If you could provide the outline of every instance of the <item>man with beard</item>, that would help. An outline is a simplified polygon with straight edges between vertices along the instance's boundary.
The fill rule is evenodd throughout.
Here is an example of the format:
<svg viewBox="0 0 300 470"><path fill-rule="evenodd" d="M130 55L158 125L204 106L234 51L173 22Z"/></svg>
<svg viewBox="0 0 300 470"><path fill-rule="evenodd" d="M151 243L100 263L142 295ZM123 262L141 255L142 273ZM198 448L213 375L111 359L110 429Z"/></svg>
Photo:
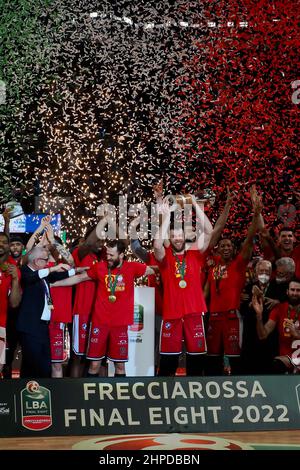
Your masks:
<svg viewBox="0 0 300 470"><path fill-rule="evenodd" d="M178 365L179 356L182 352L182 342L184 338L186 350L186 370L188 376L202 375L204 363L202 359L206 352L206 344L203 318L206 308L201 282L201 271L204 265L205 259L203 254L208 246L213 228L208 219L197 203L194 197L192 203L197 219L203 221L196 236L196 243L186 243L184 230L172 224L170 228L171 216L168 204L164 205L164 212L161 226L158 237L154 241L154 254L159 264L163 285L163 319L161 329L160 361L159 376L174 376ZM170 245L165 248L164 243L170 227L169 239Z"/></svg>
<svg viewBox="0 0 300 470"><path fill-rule="evenodd" d="M17 235L13 235L11 236L10 237L10 256L14 259L17 266L20 266L22 263L22 254L24 249L24 245L23 241L21 237Z"/></svg>
<svg viewBox="0 0 300 470"><path fill-rule="evenodd" d="M293 373L300 370L300 326L299 322L300 308L300 280L296 278L289 282L289 286L287 291L288 301L278 305L271 311L269 320L263 325L263 300L261 296L253 295L252 304L256 314L257 323L256 324L258 336L263 341L277 328L279 335L279 356L275 357L272 373L277 374Z"/></svg>
<svg viewBox="0 0 300 470"><path fill-rule="evenodd" d="M206 373L208 375L222 375L223 371L223 355L229 357L230 365L232 374L237 375L240 371L240 361L242 326L241 316L239 312L241 296L242 290L245 284L247 265L251 257L253 246L253 240L256 233L261 215L262 205L261 201L255 189L253 189L251 198L253 207L253 213L252 222L248 230L247 236L242 246L240 253L236 254L233 242L228 238L223 238L219 243L218 247L219 261L210 270L205 288L206 298L210 298L209 305L209 311L210 315L207 336L208 351Z"/></svg>
<svg viewBox="0 0 300 470"><path fill-rule="evenodd" d="M6 233L0 233L0 373L5 363L6 331L7 315L8 306L17 307L21 299L21 293L19 283L19 276L17 267L13 264L9 264L9 239Z"/></svg>
<svg viewBox="0 0 300 470"><path fill-rule="evenodd" d="M300 278L300 245L295 246L296 239L293 230L285 227L280 230L277 242L277 245L268 233L263 234L264 242L265 258L271 260L272 262L276 259L284 257L288 257L293 259L295 263L295 275Z"/></svg>
<svg viewBox="0 0 300 470"><path fill-rule="evenodd" d="M7 346L6 355L6 363L3 369L3 378L12 378L12 365L17 347L19 342L19 339L16 327L16 323L19 310L19 307L13 308L9 306L7 318L6 331ZM17 235L12 235L10 238L10 243L9 247L10 251L10 255L8 259L12 264L16 264L16 266L20 267L22 263L22 254L24 247L23 241L21 237Z"/></svg>
<svg viewBox="0 0 300 470"><path fill-rule="evenodd" d="M121 240L115 240L107 242L106 255L106 262L102 261L94 264L88 272L77 276L78 282L92 280L97 281L96 298L91 320L88 348L86 356L91 361L87 377L97 377L100 369L101 361L105 357L114 363L115 369L115 376L125 376L125 364L128 360L128 326L134 323L134 282L135 278L155 274L152 269L144 264L136 262L129 262L125 260L125 251L127 246L125 242Z"/></svg>

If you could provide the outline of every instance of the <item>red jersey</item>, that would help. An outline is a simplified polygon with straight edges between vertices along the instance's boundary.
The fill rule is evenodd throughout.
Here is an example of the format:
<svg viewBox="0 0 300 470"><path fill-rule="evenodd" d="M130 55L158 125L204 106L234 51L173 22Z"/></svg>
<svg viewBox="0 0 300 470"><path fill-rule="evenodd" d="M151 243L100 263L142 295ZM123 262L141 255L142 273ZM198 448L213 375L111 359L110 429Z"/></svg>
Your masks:
<svg viewBox="0 0 300 470"><path fill-rule="evenodd" d="M209 271L211 269L218 263L220 262L220 256L214 254L212 249L208 248L203 252L204 260L204 266L202 270L201 277L202 285L204 286L207 280Z"/></svg>
<svg viewBox="0 0 300 470"><path fill-rule="evenodd" d="M85 281L78 284L76 288L73 310L73 314L86 315L90 315L93 308L96 289L96 284L92 281ZM98 261L96 254L90 253L84 257L80 262L78 255L78 248L75 248L72 254L76 267L92 267L94 263Z"/></svg>
<svg viewBox="0 0 300 470"><path fill-rule="evenodd" d="M18 266L18 260L14 258L10 255L9 255L7 259L6 263L12 264L16 266Z"/></svg>
<svg viewBox="0 0 300 470"><path fill-rule="evenodd" d="M98 282L95 304L92 317L93 324L99 325L118 326L130 325L134 323L134 278L144 276L147 266L142 263L124 261L121 267L111 270L111 282L114 283L117 275L117 282L115 291L116 301L113 303L108 300L111 294L108 270L107 263L102 261L95 264L87 273L90 278Z"/></svg>
<svg viewBox="0 0 300 470"><path fill-rule="evenodd" d="M72 287L65 286L67 287L51 287L50 290L54 308L51 314L51 321L56 322L68 323L72 322Z"/></svg>
<svg viewBox="0 0 300 470"><path fill-rule="evenodd" d="M148 278L148 286L150 287L154 287L155 289L155 314L160 315L162 315L163 301L163 290L162 283L160 278L160 274L158 273L159 274L149 275ZM153 253L149 253L149 258L147 264L149 266L158 266L158 263Z"/></svg>
<svg viewBox="0 0 300 470"><path fill-rule="evenodd" d="M275 306L272 310L270 314L269 319L273 320L277 324L277 328L279 333L279 345L280 355L287 355L291 357L294 352L295 352L295 348L294 344L296 339L289 336L285 336L284 331L284 319L288 317L288 302L284 302L286 303L281 303ZM297 315L295 309L292 309L290 313L290 318L294 320L296 328L300 329L299 326L299 322L300 320ZM296 344L299 346L299 339Z"/></svg>
<svg viewBox="0 0 300 470"><path fill-rule="evenodd" d="M6 273L6 266L10 264L16 265L16 262L10 255L3 264L5 266L4 270L0 268L0 327L6 327L7 314L8 310L8 298L11 290L12 282L12 277ZM20 282L21 277L21 273L18 268L18 277Z"/></svg>
<svg viewBox="0 0 300 470"><path fill-rule="evenodd" d="M222 312L239 309L241 293L245 283L245 279L246 269L248 262L244 260L240 253L236 258L227 265L220 262L210 269L208 280L210 288L210 312Z"/></svg>
<svg viewBox="0 0 300 470"><path fill-rule="evenodd" d="M163 319L165 320L181 318L192 313L201 313L207 310L201 283L201 274L204 263L204 256L197 250L189 250L183 254L174 256L171 246L165 249L165 257L159 264L163 285ZM182 289L179 285L181 278L180 265L185 258L184 282L186 280L186 287Z"/></svg>
<svg viewBox="0 0 300 470"><path fill-rule="evenodd" d="M300 278L300 245L299 245L294 248L294 249L291 256L295 263L295 276L298 278Z"/></svg>
<svg viewBox="0 0 300 470"><path fill-rule="evenodd" d="M8 299L11 288L11 276L7 274L0 267L0 327L6 327L6 323L8 306Z"/></svg>
<svg viewBox="0 0 300 470"><path fill-rule="evenodd" d="M74 262L75 266L80 266L81 261L80 261L79 257L78 250L79 247L77 247L73 250L72 255Z"/></svg>
<svg viewBox="0 0 300 470"><path fill-rule="evenodd" d="M50 287L50 291L51 297L53 304L53 309L51 313L51 322L58 322L67 323L72 321L72 287L65 286L67 287L59 286L61 287ZM46 267L51 268L57 264L53 261L49 261Z"/></svg>

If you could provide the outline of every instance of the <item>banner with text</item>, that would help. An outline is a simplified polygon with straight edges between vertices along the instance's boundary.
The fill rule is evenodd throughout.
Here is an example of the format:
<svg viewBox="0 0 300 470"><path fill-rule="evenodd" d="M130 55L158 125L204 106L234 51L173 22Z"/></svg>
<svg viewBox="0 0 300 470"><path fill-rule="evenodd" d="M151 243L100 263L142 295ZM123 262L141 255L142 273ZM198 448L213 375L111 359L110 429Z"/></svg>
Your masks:
<svg viewBox="0 0 300 470"><path fill-rule="evenodd" d="M215 378L151 378L147 377L133 378L68 379L2 380L0 384L0 436L42 435L74 435L188 432L189 433L300 429L300 375L294 376L274 376Z"/></svg>

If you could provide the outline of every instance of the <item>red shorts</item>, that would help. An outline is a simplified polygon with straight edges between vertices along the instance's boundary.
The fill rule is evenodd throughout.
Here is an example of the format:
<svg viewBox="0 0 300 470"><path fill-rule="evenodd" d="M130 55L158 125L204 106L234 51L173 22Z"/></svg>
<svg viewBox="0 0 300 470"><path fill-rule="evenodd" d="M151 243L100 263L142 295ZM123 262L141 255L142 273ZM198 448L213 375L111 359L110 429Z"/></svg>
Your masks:
<svg viewBox="0 0 300 470"><path fill-rule="evenodd" d="M92 323L91 324L87 354L87 359L94 360L100 360L105 357L114 362L124 362L128 361L128 326L116 326L112 327L104 325L98 326Z"/></svg>
<svg viewBox="0 0 300 470"><path fill-rule="evenodd" d="M239 356L241 351L242 329L242 321L239 312L235 310L224 312L214 312L210 313L207 337L208 355L212 355L219 356L224 354L232 357Z"/></svg>
<svg viewBox="0 0 300 470"><path fill-rule="evenodd" d="M183 318L171 320L163 320L161 330L160 354L180 354L182 351L182 341L185 341L186 352L189 354L206 354L206 344L204 326L202 314L185 315Z"/></svg>
<svg viewBox="0 0 300 470"><path fill-rule="evenodd" d="M90 315L87 316L75 314L73 318L73 338L72 343L73 350L76 355L82 355L86 354L87 347L88 343L88 335L90 323Z"/></svg>
<svg viewBox="0 0 300 470"><path fill-rule="evenodd" d="M50 344L51 352L51 362L59 363L63 362L66 358L64 355L65 330L65 323L57 322L50 322L49 327Z"/></svg>

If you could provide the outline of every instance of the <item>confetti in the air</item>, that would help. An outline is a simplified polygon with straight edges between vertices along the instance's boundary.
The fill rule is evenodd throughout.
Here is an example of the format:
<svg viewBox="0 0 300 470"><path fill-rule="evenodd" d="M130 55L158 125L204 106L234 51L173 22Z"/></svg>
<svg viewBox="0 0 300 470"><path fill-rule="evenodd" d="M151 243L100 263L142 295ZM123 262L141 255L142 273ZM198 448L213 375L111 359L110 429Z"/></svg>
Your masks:
<svg viewBox="0 0 300 470"><path fill-rule="evenodd" d="M207 187L216 193L217 201L210 215L215 220L226 198L226 186L239 191L239 197L230 217L231 229L243 235L251 216L249 189L254 182L263 195L264 216L269 226L275 225L278 205L299 187L297 130L299 125L299 108L291 100L292 91L291 84L299 72L298 25L294 2L265 0L225 1L133 1L103 2L83 0L3 0L0 36L0 77L7 85L7 102L0 106L1 124L1 183L2 199L8 194L7 186L18 187L29 207L35 200L35 209L44 212L62 212L64 228L71 239L81 235L86 227L96 222L96 208L103 201L116 205L119 194L127 194L129 202L151 201L153 184L163 177L166 192L173 194L204 191Z"/></svg>

